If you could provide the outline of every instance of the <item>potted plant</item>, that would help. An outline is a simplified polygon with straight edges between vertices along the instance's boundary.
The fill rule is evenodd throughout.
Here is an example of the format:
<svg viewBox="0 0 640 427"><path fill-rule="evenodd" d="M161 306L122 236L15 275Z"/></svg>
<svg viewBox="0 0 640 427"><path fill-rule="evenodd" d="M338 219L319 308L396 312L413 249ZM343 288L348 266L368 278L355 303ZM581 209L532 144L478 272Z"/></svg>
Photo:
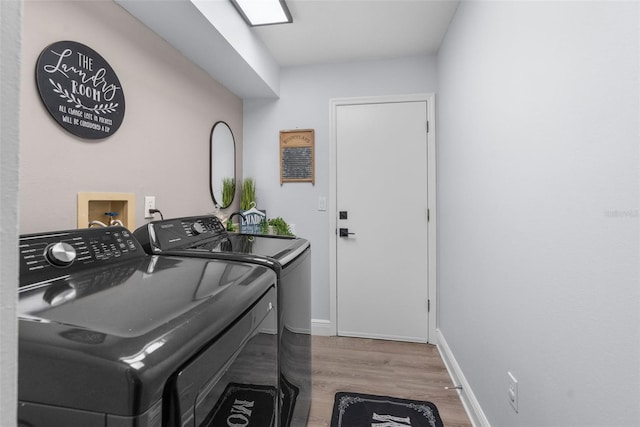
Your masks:
<svg viewBox="0 0 640 427"><path fill-rule="evenodd" d="M259 225L260 231L263 234L268 234L268 229L269 225L268 221L265 216L265 218L262 219Z"/></svg>
<svg viewBox="0 0 640 427"><path fill-rule="evenodd" d="M226 230L230 232L236 232L237 230L237 228L235 224L228 220L226 223Z"/></svg>
<svg viewBox="0 0 640 427"><path fill-rule="evenodd" d="M242 195L240 208L245 211L251 209L251 207L255 206L255 198L256 200L255 191L255 180L249 177L244 179L242 186ZM253 201L253 206L251 205Z"/></svg>
<svg viewBox="0 0 640 427"><path fill-rule="evenodd" d="M283 236L293 236L288 225L282 217L278 217L268 220L268 225L274 227L275 234Z"/></svg>

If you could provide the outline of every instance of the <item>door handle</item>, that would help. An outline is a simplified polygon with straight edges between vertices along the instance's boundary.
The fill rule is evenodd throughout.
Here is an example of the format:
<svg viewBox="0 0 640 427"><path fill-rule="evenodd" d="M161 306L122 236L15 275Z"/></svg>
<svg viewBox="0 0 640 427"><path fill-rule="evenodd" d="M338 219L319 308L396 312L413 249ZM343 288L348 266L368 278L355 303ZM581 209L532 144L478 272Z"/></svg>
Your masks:
<svg viewBox="0 0 640 427"><path fill-rule="evenodd" d="M339 237L347 237L350 235L355 235L355 233L352 233L348 231L348 228L339 228Z"/></svg>

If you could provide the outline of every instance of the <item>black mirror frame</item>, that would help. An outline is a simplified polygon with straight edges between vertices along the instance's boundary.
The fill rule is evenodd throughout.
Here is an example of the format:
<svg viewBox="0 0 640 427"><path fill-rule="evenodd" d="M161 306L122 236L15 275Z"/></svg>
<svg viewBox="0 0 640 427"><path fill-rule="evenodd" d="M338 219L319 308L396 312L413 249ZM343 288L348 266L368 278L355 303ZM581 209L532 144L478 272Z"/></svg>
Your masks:
<svg viewBox="0 0 640 427"><path fill-rule="evenodd" d="M224 121L217 121L213 126L210 133L209 146L209 182L210 194L215 207L216 206L222 209L229 207L235 198L235 188L234 191L234 195L228 206L222 206L222 200L217 201L214 194L213 181L214 177L213 152L213 147L214 143L213 139L215 130L218 125L223 125L227 127L231 135L233 146L233 178L236 183L236 159L237 151L235 137L229 124Z"/></svg>

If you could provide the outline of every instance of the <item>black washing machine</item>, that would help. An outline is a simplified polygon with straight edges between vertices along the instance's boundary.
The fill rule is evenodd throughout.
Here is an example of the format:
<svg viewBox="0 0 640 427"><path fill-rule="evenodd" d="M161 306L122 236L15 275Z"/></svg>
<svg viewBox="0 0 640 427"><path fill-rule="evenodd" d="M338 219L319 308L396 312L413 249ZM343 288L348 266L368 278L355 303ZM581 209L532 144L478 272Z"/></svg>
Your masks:
<svg viewBox="0 0 640 427"><path fill-rule="evenodd" d="M311 400L311 290L310 243L303 238L231 233L227 232L218 218L213 215L206 215L153 221L137 229L134 234L149 254L156 254L242 261L271 267L278 274L278 321L280 337L281 400L281 427L306 427Z"/></svg>
<svg viewBox="0 0 640 427"><path fill-rule="evenodd" d="M22 427L176 427L180 426L211 427L234 425L259 427L279 425L279 388L276 275L273 269L256 264L210 259L147 255L129 231L122 226L24 235L20 237L18 425Z"/></svg>

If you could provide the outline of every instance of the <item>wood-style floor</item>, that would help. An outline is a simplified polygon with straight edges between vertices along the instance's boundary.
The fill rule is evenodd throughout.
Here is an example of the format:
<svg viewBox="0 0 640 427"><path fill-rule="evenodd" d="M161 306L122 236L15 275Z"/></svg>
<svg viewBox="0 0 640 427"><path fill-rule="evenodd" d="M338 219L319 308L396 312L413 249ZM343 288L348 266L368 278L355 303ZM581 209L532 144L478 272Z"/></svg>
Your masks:
<svg viewBox="0 0 640 427"><path fill-rule="evenodd" d="M329 426L335 393L339 391L347 391L429 401L435 404L446 427L471 427L472 425L455 390L445 390L445 387L453 385L438 351L435 345L356 338L312 336L312 403L307 427Z"/></svg>

